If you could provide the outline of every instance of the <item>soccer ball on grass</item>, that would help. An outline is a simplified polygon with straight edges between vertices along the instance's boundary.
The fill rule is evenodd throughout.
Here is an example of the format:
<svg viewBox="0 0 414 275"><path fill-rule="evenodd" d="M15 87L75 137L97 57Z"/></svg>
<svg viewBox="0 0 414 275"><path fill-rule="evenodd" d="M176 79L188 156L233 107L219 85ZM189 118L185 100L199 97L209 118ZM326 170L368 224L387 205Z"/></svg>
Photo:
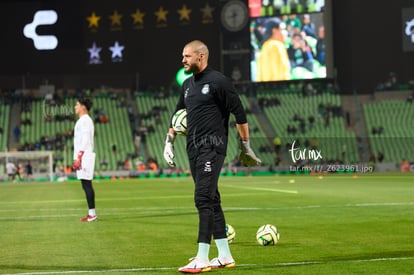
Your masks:
<svg viewBox="0 0 414 275"><path fill-rule="evenodd" d="M263 225L258 229L256 234L256 238L259 244L263 246L273 245L277 244L280 238L280 235L276 226L270 224L266 224L264 225Z"/></svg>
<svg viewBox="0 0 414 275"><path fill-rule="evenodd" d="M226 232L227 238L229 243L232 243L235 237L236 233L234 229L230 224L226 224Z"/></svg>

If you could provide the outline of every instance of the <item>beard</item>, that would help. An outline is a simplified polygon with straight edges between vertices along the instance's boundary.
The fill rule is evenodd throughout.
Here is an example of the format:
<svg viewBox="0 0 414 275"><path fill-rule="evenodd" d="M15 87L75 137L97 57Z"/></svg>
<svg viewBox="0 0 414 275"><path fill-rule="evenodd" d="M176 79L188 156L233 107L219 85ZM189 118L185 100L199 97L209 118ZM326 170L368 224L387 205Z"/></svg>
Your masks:
<svg viewBox="0 0 414 275"><path fill-rule="evenodd" d="M188 64L188 66L189 67L185 68L185 73L189 74L192 73L197 73L199 70L198 66L195 64Z"/></svg>

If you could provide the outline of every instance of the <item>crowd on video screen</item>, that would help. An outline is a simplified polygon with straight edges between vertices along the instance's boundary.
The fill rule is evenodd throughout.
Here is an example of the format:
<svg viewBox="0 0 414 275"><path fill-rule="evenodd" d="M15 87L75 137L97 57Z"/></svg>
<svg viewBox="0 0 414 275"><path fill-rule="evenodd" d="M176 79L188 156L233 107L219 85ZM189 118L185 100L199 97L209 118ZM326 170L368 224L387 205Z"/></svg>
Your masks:
<svg viewBox="0 0 414 275"><path fill-rule="evenodd" d="M283 15L275 17L264 17L254 18L251 20L250 27L252 53L251 62L251 80L256 82L273 81L281 81L303 79L326 78L326 62L325 27L323 21L323 13L314 13L312 14L295 14Z"/></svg>

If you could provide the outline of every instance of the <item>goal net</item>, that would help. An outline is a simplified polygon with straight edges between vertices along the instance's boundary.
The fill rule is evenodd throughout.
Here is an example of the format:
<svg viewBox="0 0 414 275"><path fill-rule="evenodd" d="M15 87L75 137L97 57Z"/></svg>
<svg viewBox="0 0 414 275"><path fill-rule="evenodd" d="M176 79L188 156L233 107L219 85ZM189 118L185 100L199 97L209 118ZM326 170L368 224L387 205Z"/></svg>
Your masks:
<svg viewBox="0 0 414 275"><path fill-rule="evenodd" d="M47 181L53 181L53 151L19 151L17 152L0 152L0 171L3 171L5 173L0 173L0 181L6 181L11 180L9 177L9 171L7 171L7 165L12 166L13 163L15 167L15 171L13 179L17 181L28 181L32 180ZM32 169L32 175L28 174L29 169L28 165L30 165Z"/></svg>

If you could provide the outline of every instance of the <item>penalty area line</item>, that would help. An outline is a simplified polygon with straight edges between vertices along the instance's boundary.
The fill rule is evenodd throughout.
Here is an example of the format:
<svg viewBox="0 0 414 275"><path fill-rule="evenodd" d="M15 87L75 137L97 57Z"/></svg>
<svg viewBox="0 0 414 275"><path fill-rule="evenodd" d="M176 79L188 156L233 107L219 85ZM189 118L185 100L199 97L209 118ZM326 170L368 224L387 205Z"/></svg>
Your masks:
<svg viewBox="0 0 414 275"><path fill-rule="evenodd" d="M386 257L384 258L358 259L339 260L325 261L313 261L291 262L287 262L264 264L237 264L236 267L259 267L272 267L295 266L317 265L324 264L349 263L375 262L386 261L409 261L414 260L414 257ZM128 272L151 271L157 271L178 270L178 267L143 267L141 268L118 269L96 270L77 270L57 271L37 272L15 273L9 273L3 275L40 275L63 274L69 274L92 273L111 273Z"/></svg>

